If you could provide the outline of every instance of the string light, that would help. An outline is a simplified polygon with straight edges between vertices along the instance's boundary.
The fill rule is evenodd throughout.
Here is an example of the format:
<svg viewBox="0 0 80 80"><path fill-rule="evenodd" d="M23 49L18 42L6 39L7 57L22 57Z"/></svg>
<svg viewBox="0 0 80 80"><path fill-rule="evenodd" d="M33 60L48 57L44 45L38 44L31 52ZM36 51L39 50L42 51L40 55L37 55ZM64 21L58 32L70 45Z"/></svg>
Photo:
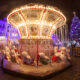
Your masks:
<svg viewBox="0 0 80 80"><path fill-rule="evenodd" d="M28 39L49 39L53 38L51 36L53 32L58 28L56 27L59 27L65 24L66 22L66 18L62 13L60 10L56 10L55 8L50 6L46 6L37 4L33 6L28 6L28 5L20 7L21 8L17 8L10 13L7 18L8 23L12 24L15 28L16 26L20 32L21 36L21 38ZM20 31L20 29L23 25L26 30L26 36L22 34L24 33ZM42 33L43 32L47 35L43 35ZM46 27L46 30L44 30L45 28L43 27ZM34 35L30 34L33 33L34 33ZM23 12L25 11L26 13ZM37 34L36 32L37 30ZM31 14L28 14L29 13ZM33 14L34 13L36 14ZM30 16L31 15L33 16ZM35 27L36 26L38 27Z"/></svg>

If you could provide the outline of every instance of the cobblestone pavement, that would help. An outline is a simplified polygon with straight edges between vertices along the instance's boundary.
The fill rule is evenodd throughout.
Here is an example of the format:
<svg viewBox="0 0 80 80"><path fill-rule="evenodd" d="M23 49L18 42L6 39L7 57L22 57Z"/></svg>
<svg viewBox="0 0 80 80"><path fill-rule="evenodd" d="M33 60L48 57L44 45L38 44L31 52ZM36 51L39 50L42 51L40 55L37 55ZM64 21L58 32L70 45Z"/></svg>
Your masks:
<svg viewBox="0 0 80 80"><path fill-rule="evenodd" d="M50 79L48 80L54 80L52 79L57 80L80 80L80 57L73 57L72 60L72 67L71 67L63 72L57 75Z"/></svg>
<svg viewBox="0 0 80 80"><path fill-rule="evenodd" d="M72 67L71 67L68 69L56 75L49 79L47 80L80 80L80 57L73 57L72 60ZM26 79L13 76L9 74L3 72L1 68L0 69L0 80L32 80L30 79Z"/></svg>

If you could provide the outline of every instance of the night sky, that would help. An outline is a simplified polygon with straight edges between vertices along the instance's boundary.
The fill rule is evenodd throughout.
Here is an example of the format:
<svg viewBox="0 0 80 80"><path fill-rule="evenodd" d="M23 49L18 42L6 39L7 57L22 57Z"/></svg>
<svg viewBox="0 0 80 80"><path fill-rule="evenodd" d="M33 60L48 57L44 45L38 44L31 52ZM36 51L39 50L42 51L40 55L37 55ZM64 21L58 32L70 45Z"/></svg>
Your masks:
<svg viewBox="0 0 80 80"><path fill-rule="evenodd" d="M38 3L46 5L50 5L56 7L60 9L66 17L67 19L67 23L70 24L73 16L73 11L75 11L80 18L80 0L0 0L0 19L4 18L2 17L7 17L7 16L10 12L12 10L15 8L25 5L29 3Z"/></svg>

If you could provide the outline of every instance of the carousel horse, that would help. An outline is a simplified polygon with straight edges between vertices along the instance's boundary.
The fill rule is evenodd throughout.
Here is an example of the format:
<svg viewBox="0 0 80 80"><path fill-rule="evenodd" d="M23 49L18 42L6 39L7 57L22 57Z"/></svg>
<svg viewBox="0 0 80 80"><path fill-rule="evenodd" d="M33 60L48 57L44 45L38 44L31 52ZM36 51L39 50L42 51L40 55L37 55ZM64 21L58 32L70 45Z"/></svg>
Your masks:
<svg viewBox="0 0 80 80"><path fill-rule="evenodd" d="M5 49L5 56L8 61L10 61L11 57L10 54L10 50L8 46L6 46Z"/></svg>
<svg viewBox="0 0 80 80"><path fill-rule="evenodd" d="M62 60L60 61L67 61L66 52L66 48L65 47L61 47L59 50L61 51L59 52L58 52L56 56L60 56L58 57Z"/></svg>
<svg viewBox="0 0 80 80"><path fill-rule="evenodd" d="M56 45L54 48L54 53L57 53L58 49L58 47Z"/></svg>
<svg viewBox="0 0 80 80"><path fill-rule="evenodd" d="M40 62L45 65L51 63L50 60L50 58L49 57L44 54L46 53L40 52L39 55Z"/></svg>
<svg viewBox="0 0 80 80"><path fill-rule="evenodd" d="M66 53L68 60L71 60L70 54L70 50L68 46L66 49Z"/></svg>
<svg viewBox="0 0 80 80"><path fill-rule="evenodd" d="M34 60L26 51L24 51L22 52L23 62L25 64L29 64L27 65L32 64L33 64Z"/></svg>
<svg viewBox="0 0 80 80"><path fill-rule="evenodd" d="M59 55L60 51L56 45L54 48L54 54L51 58L52 62L56 62L60 61L60 57L59 59L60 53Z"/></svg>
<svg viewBox="0 0 80 80"><path fill-rule="evenodd" d="M12 50L11 48L11 54L10 52L12 62L17 62L18 64L22 64L22 61L19 57L18 51L16 49L14 45Z"/></svg>
<svg viewBox="0 0 80 80"><path fill-rule="evenodd" d="M64 47L60 47L60 49L57 48L59 47L54 47L54 57L53 55L52 60L53 62L60 61L58 62L62 61L66 61L67 60L66 53L66 48Z"/></svg>

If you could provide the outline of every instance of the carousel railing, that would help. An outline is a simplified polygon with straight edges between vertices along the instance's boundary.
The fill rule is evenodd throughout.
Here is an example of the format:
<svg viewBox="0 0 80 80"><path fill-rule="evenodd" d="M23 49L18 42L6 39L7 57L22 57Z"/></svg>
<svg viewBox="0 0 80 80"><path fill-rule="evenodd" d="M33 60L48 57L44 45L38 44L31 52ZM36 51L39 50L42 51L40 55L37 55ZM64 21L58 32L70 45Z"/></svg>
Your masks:
<svg viewBox="0 0 80 80"><path fill-rule="evenodd" d="M80 47L72 47L71 52L72 52L72 56L80 56Z"/></svg>

